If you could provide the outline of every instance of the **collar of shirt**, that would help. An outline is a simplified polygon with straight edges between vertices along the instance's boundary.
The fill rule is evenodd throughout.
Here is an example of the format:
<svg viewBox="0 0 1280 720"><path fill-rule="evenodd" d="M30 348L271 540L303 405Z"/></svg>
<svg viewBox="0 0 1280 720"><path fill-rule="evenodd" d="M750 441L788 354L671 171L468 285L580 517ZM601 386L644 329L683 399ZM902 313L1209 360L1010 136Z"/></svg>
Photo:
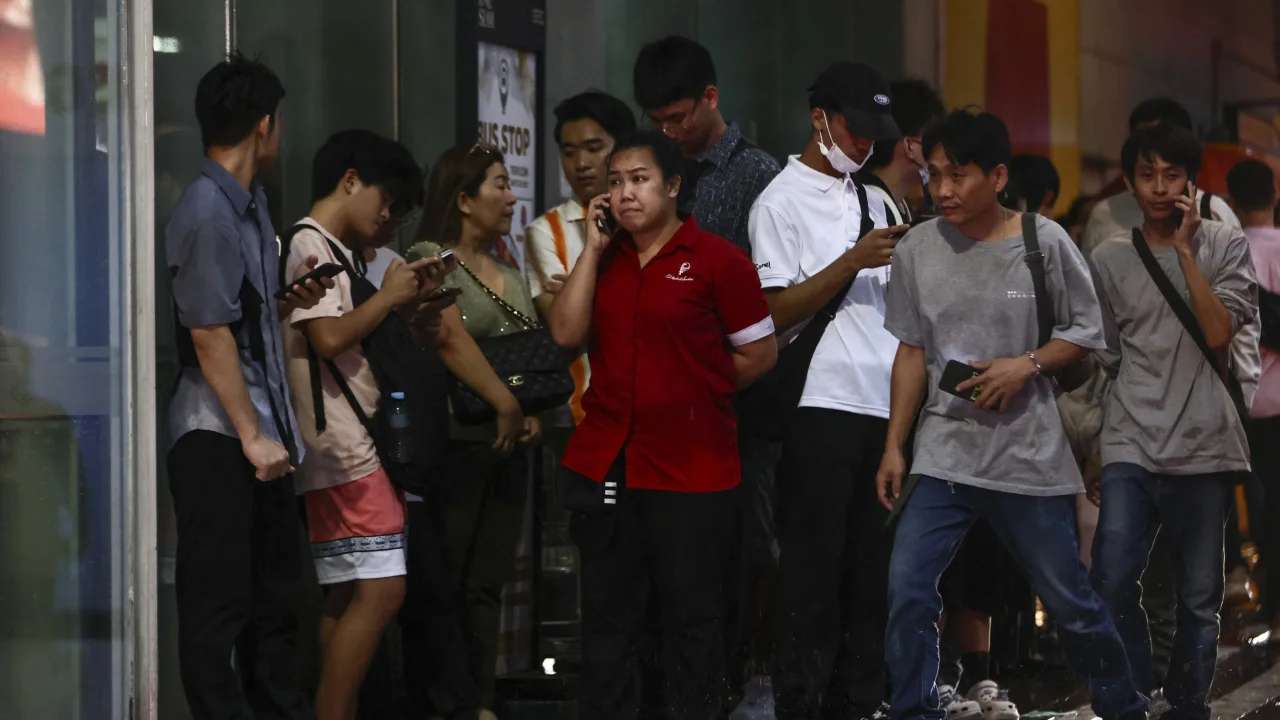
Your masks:
<svg viewBox="0 0 1280 720"><path fill-rule="evenodd" d="M570 198L559 206L557 210L562 220L566 222L580 222L586 220L586 212L584 207L575 196Z"/></svg>
<svg viewBox="0 0 1280 720"><path fill-rule="evenodd" d="M830 192L839 185L844 183L848 176L832 176L814 169L801 161L798 155L791 155L788 160L787 169L795 174L802 180L819 191L825 193Z"/></svg>
<svg viewBox="0 0 1280 720"><path fill-rule="evenodd" d="M252 193L244 188L224 167L210 158L205 158L202 174L214 181L226 196L238 215L245 215L251 204L256 203L261 206L264 202L264 192L262 186L255 181L252 185Z"/></svg>
<svg viewBox="0 0 1280 720"><path fill-rule="evenodd" d="M697 162L710 162L720 169L724 169L731 158L734 151L743 137L740 128L737 123L730 123L722 136L714 145L703 152L696 158Z"/></svg>

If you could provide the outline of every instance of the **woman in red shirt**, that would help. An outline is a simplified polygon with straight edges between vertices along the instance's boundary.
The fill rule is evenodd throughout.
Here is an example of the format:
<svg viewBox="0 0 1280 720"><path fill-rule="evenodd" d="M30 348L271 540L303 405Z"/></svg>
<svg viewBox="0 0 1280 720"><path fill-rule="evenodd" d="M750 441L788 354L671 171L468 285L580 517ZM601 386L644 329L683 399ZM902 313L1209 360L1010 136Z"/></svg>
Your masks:
<svg viewBox="0 0 1280 720"><path fill-rule="evenodd" d="M658 131L644 131L617 143L609 164L610 193L593 199L588 210L586 247L550 310L549 325L557 344L573 350L587 344L593 376L582 402L585 415L564 455L565 504L575 512L571 528L582 558L583 664L579 715L585 720L629 718L636 713L635 644L649 601L660 604L663 701L671 717L701 717L718 708L722 570L736 486L740 475L732 394L767 373L778 357L773 325L753 262L742 250L677 215L683 161L676 143ZM620 227L611 237L601 230L608 212Z"/></svg>

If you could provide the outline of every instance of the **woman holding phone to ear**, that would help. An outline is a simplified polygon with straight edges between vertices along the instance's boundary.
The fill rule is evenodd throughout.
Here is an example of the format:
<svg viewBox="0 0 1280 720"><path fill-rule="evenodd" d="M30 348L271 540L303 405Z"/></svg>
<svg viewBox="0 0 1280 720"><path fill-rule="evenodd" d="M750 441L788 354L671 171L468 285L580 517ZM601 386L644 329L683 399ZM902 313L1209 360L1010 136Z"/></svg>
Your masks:
<svg viewBox="0 0 1280 720"><path fill-rule="evenodd" d="M673 717L704 717L719 709L722 553L740 474L732 394L769 371L777 357L772 319L752 261L742 250L677 216L682 160L677 144L662 133L649 130L618 141L609 164L609 194L596 197L587 210L587 245L549 311L549 325L555 342L568 350L587 346L593 375L581 403L585 414L565 452L562 485L564 505L574 513L571 530L582 557L582 627L583 661L580 703L581 720L602 720L635 716L637 692L629 685L636 660L633 638L644 624L646 600L659 604L664 713ZM601 231L608 212L620 227L612 237Z"/></svg>

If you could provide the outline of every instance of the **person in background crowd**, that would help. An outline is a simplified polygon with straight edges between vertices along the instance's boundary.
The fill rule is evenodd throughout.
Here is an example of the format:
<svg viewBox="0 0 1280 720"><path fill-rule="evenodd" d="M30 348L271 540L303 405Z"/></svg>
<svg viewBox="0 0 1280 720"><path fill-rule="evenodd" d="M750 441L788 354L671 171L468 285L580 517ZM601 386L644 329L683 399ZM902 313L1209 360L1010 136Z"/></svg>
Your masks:
<svg viewBox="0 0 1280 720"><path fill-rule="evenodd" d="M1022 207L1021 212L1035 212L1047 218L1053 218L1053 210L1060 192L1060 179L1057 170L1049 159L1041 156L1025 154L1014 155L1009 166L1010 185L1019 188L1018 199Z"/></svg>
<svg viewBox="0 0 1280 720"><path fill-rule="evenodd" d="M428 258L412 264L393 262L386 270L380 290L357 308L352 297L352 278L338 274L334 291L312 308L294 309L284 322L285 357L294 405L308 452L296 478L304 497L309 538L319 583L327 589L320 629L323 656L316 702L317 720L354 718L356 695L384 631L404 599L404 500L382 467L374 441L329 371L335 368L368 418L378 414L382 393L359 343L393 311L414 305L442 284L443 264L434 260L434 276L427 281ZM370 248L382 224L390 218L390 205L406 190L396 182L393 142L362 129L336 133L317 151L313 164L312 211L289 231L284 277L292 282L308 272L303 259L314 255L326 263L353 264L355 256ZM326 427L320 432L313 400L312 358L328 361L318 369Z"/></svg>
<svg viewBox="0 0 1280 720"><path fill-rule="evenodd" d="M1153 647L1153 662L1158 684L1167 672L1173 647L1176 607L1169 533L1157 535L1143 584L1144 588L1142 603L1148 617ZM1123 181L1111 188L1111 196L1099 201L1089 217L1080 246L1086 258L1092 260L1093 251L1103 242L1115 236L1129 237L1133 228L1141 225L1145 219L1138 202ZM1254 322L1235 335L1230 350L1229 367L1242 389L1246 405L1252 402L1261 366L1259 344L1260 327ZM1129 119L1130 134L1140 128L1165 123L1194 132L1191 116L1185 108L1169 98L1153 98L1140 103L1132 112ZM1225 598L1234 602L1248 601L1247 571L1237 541L1227 543L1226 549L1229 571ZM1239 220L1222 197L1207 194L1196 188L1196 203L1203 217L1239 228ZM1203 213L1206 196L1210 212L1207 217ZM1104 397L1107 391L1104 386L1094 397ZM1235 524L1234 506L1230 523Z"/></svg>
<svg viewBox="0 0 1280 720"><path fill-rule="evenodd" d="M913 219L907 202L908 194L927 183L927 166L921 147L922 134L929 125L945 116L946 110L935 90L924 81L911 79L891 83L889 87L893 117L902 135L900 139L884 140L876 143L856 178L868 187L874 197L880 197L889 207L890 215L886 220L893 225L908 223Z"/></svg>
<svg viewBox="0 0 1280 720"><path fill-rule="evenodd" d="M635 64L633 77L635 100L653 125L675 140L686 160L686 183L681 210L692 214L706 231L726 239L750 254L747 216L754 201L781 169L774 157L747 141L737 123L727 123L720 113L716 70L710 53L700 43L673 35L642 47Z"/></svg>
<svg viewBox="0 0 1280 720"><path fill-rule="evenodd" d="M753 202L780 171L777 160L747 140L736 123L727 123L721 115L715 65L707 49L693 40L673 35L644 46L635 61L633 81L635 99L653 126L675 140L685 159L681 211L692 214L705 231L724 238L751 255L748 218ZM725 638L728 688L724 699L731 705L740 693L752 700L767 697L766 678L768 655L768 605L778 553L774 517L774 471L780 456L780 446L761 437L756 423L749 413L749 397L746 402L734 401L739 413L739 447L743 486L739 496L739 511L726 538ZM749 687L742 686L754 674Z"/></svg>
<svg viewBox="0 0 1280 720"><path fill-rule="evenodd" d="M636 131L636 122L631 109L620 99L599 91L588 91L565 100L555 108L556 138L559 145L562 169L573 190L574 197L536 219L526 231L526 252L530 261L529 286L538 309L545 317L585 244L586 207L591 199L608 191L608 159L617 140ZM570 403L571 427L580 422L582 417L581 399L589 380L589 366L584 353L571 367L575 382L575 391Z"/></svg>
<svg viewBox="0 0 1280 720"><path fill-rule="evenodd" d="M587 211L587 245L552 307L548 321L554 340L565 349L582 348L590 335L593 378L582 403L587 411L564 456L566 506L575 511L571 529L582 558L582 668L578 710L583 720L635 718L640 694L636 639L645 624L645 606L656 606L661 629L662 717L709 718L720 709L722 544L740 477L731 394L767 373L776 360L777 348L768 307L750 259L728 242L701 229L693 217L682 221L676 213L682 182L679 147L663 134L648 130L618 141L610 162L610 195L593 198ZM622 228L611 238L601 233L598 223L608 211Z"/></svg>
<svg viewBox="0 0 1280 720"><path fill-rule="evenodd" d="M875 501L875 469L883 452L889 405L889 375L896 342L883 328L887 265L904 225L887 228L889 205L853 179L878 143L900 140L885 80L866 64L842 61L823 69L809 89L810 141L761 195L752 209L750 224L754 258L775 325L791 336L841 292L846 296L813 355L799 403L787 429L778 476L780 558L776 602L777 661L773 680L778 717L871 718L885 699L883 629L887 616L885 589L891 536L884 526L887 514Z"/></svg>
<svg viewBox="0 0 1280 720"><path fill-rule="evenodd" d="M178 530L176 577L180 672L190 711L197 720L237 717L249 709L258 716L303 719L310 714L296 674L296 593L301 566L298 542L298 515L291 472L304 457L286 386L279 317L295 309L314 308L334 281L295 286L278 308L279 259L265 193L254 177L272 167L280 149L280 106L286 90L268 67L234 54L201 77L194 105L207 158L201 175L183 192L165 232L166 261L171 273L181 371L170 408L168 467ZM319 260L313 255L301 263L311 269Z"/></svg>
<svg viewBox="0 0 1280 720"><path fill-rule="evenodd" d="M496 421L467 427L451 420L452 447L438 497L426 498L434 516L429 524L441 532L446 586L433 591L430 614L420 620L425 625L450 623L459 612L467 644L467 657L442 657L438 662L466 668L469 681L476 685L483 708L493 707L502 588L510 577L528 494L525 453L516 449L534 441L541 435L538 418L524 416L517 401L480 352L474 340L525 330L537 312L520 271L499 261L492 253L494 242L510 232L515 203L502 153L479 144L453 147L442 154L429 176L425 213L409 256L430 257L445 247L454 248L459 268L450 275L448 285L462 289L455 306L444 310L437 350L449 371L484 397L496 411ZM425 691L430 698L464 696L469 688L452 684L449 676L434 675Z"/></svg>
<svg viewBox="0 0 1280 720"><path fill-rule="evenodd" d="M1107 332L1107 351L1098 355L1114 380L1104 416L1100 516L1094 542L1093 583L1113 611L1140 691L1155 690L1158 682L1151 660L1151 640L1141 604L1141 577L1156 534L1167 535L1172 553L1178 610L1175 642L1163 688L1173 716L1203 720L1209 718L1208 696L1214 676L1223 590L1223 529L1237 474L1250 470L1246 430L1225 384L1176 314L1143 263L1137 247L1140 231L1162 271L1191 311L1210 351L1224 353L1237 332L1255 319L1258 293L1246 238L1236 226L1200 218L1192 179L1201 167L1201 145L1187 129L1168 123L1137 129L1126 142L1121 155L1122 168L1145 219L1128 237L1118 235L1103 242L1092 253Z"/></svg>
<svg viewBox="0 0 1280 720"><path fill-rule="evenodd" d="M1079 246L1081 242L1086 224L1098 202L1098 197L1090 195L1082 195L1073 200L1066 213L1057 219L1058 223L1064 227L1074 242Z"/></svg>
<svg viewBox="0 0 1280 720"><path fill-rule="evenodd" d="M900 340L893 368L888 440L877 478L882 504L900 509L889 575L889 616L886 639L893 695L891 715L894 720L943 719L935 682L938 669L937 625L942 609L937 585L957 546L977 517L985 519L1013 554L1058 625L1069 662L1079 675L1090 680L1094 711L1107 720L1145 718L1146 701L1135 688L1122 643L1104 603L1091 588L1076 549L1073 497L1083 486L1060 422L1049 375L1104 346L1101 316L1085 262L1063 231L1050 220L1034 219L1055 317L1051 340L1039 348L1039 323L1021 216L999 205L1012 154L1005 123L993 115L956 111L924 134L924 152L929 161L930 191L943 216L912 229L894 251L887 294L885 327ZM977 374L952 387L941 387L944 368L952 361L970 364ZM922 402L909 481L903 448Z"/></svg>
<svg viewBox="0 0 1280 720"><path fill-rule="evenodd" d="M1280 561L1280 532L1276 531L1275 518L1280 518L1280 448L1274 440L1280 436L1280 328L1275 325L1276 294L1280 294L1280 232L1274 221L1277 199L1275 177L1270 165L1249 158L1239 163L1228 173L1227 182L1231 205L1243 225L1259 286L1259 314L1262 342L1260 349L1262 363L1258 386L1250 410L1251 419L1249 437L1254 473L1259 482L1248 498L1250 509L1250 529L1259 551L1259 564L1264 570L1265 585L1262 589L1261 601L1265 619L1271 622L1271 643L1280 642L1280 568L1274 569Z"/></svg>

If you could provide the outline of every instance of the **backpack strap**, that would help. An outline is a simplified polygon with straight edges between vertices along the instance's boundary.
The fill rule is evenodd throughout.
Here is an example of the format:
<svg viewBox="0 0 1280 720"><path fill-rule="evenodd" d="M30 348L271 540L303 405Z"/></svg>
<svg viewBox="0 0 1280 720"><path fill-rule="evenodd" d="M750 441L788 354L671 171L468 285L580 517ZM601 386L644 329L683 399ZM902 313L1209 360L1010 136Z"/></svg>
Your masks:
<svg viewBox="0 0 1280 720"><path fill-rule="evenodd" d="M1045 264L1045 256L1039 245L1036 225L1038 216L1036 213L1023 213L1021 219L1026 263L1031 273L1035 298L1038 329L1038 342L1037 349L1047 344L1050 340L1055 322L1055 315L1047 288Z"/></svg>
<svg viewBox="0 0 1280 720"><path fill-rule="evenodd" d="M1208 344L1205 336L1191 308L1174 287L1171 280L1160 267L1151 250L1140 228L1133 228L1133 245L1149 275L1184 328L1200 350L1213 372L1224 385L1242 423L1247 427L1249 423L1249 414L1248 407L1244 400L1242 389L1237 379L1229 372L1225 372L1216 354Z"/></svg>
<svg viewBox="0 0 1280 720"><path fill-rule="evenodd" d="M1207 192L1203 192L1200 203L1200 215L1202 219L1212 219L1211 200L1214 194Z"/></svg>

